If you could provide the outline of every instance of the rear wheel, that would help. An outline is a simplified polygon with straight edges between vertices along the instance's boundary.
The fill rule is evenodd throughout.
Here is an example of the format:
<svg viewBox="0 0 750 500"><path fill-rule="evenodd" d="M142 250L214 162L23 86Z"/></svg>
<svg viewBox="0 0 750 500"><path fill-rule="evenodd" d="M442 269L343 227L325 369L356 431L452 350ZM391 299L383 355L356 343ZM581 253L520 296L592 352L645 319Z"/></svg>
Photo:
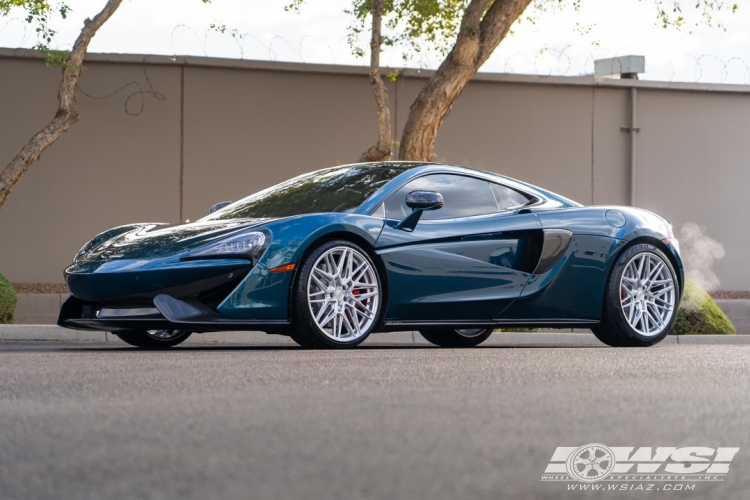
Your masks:
<svg viewBox="0 0 750 500"><path fill-rule="evenodd" d="M128 330L126 331L114 332L120 339L129 344L144 349L159 349L168 348L180 344L190 336L192 332L185 330Z"/></svg>
<svg viewBox="0 0 750 500"><path fill-rule="evenodd" d="M307 255L300 266L293 293L293 326L291 336L300 346L312 348L344 348L356 346L365 340L375 327L382 307L382 292L380 279L374 263L365 251L356 244L343 240L336 240L322 244Z"/></svg>
<svg viewBox="0 0 750 500"><path fill-rule="evenodd" d="M493 328L476 328L472 329L428 329L420 330L420 333L425 339L434 344L443 347L472 347L480 344L489 338L493 331Z"/></svg>
<svg viewBox="0 0 750 500"><path fill-rule="evenodd" d="M668 258L654 245L643 243L627 248L614 265L606 287L602 320L599 326L592 329L598 339L610 346L651 346L663 340L670 332L674 323L680 295L676 274Z"/></svg>

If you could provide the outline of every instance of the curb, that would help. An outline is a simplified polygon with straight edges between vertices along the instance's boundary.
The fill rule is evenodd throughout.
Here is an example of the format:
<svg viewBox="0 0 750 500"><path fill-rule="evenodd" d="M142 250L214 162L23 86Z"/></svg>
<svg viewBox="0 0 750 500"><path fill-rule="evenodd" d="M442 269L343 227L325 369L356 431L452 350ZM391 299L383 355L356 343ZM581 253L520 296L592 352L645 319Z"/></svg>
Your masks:
<svg viewBox="0 0 750 500"><path fill-rule="evenodd" d="M55 325L0 325L0 341L53 341L76 342L104 342L123 343L112 333L71 330L59 327ZM521 333L504 332L495 334L481 345L512 346L540 346L544 347L575 346L605 347L592 333L551 332ZM293 346L297 345L291 338L280 335L272 335L261 332L234 332L216 332L192 335L184 344L216 344L275 345ZM750 345L750 335L707 335L703 336L669 336L659 345L702 345L706 344L739 345ZM362 345L394 344L407 345L431 345L417 332L390 332L371 335Z"/></svg>

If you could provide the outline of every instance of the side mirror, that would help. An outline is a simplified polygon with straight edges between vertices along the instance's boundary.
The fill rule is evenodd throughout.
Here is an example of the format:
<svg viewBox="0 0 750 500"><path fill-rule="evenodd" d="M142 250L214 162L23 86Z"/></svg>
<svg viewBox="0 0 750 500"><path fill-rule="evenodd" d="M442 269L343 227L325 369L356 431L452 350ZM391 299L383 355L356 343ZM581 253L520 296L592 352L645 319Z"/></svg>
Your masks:
<svg viewBox="0 0 750 500"><path fill-rule="evenodd" d="M406 205L414 210L435 210L443 207L444 203L443 197L440 193L431 191L411 191L406 198Z"/></svg>
<svg viewBox="0 0 750 500"><path fill-rule="evenodd" d="M209 214L213 213L231 204L233 202L229 201L224 201L226 202L221 202L214 205L209 209Z"/></svg>
<svg viewBox="0 0 750 500"><path fill-rule="evenodd" d="M406 198L406 205L414 211L397 224L398 228L409 232L414 230L421 217L422 213L426 210L435 210L441 208L444 204L444 199L440 193L431 191L411 191Z"/></svg>

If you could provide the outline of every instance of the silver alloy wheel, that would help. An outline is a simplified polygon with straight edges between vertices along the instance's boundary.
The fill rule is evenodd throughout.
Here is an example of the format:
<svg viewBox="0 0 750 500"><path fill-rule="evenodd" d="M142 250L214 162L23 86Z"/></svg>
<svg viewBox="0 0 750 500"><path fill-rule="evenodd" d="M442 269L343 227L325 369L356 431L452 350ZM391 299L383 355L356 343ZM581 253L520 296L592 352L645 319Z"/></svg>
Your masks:
<svg viewBox="0 0 750 500"><path fill-rule="evenodd" d="M155 339L162 341L166 340L170 340L180 336L185 333L185 330L148 330L147 332L149 336Z"/></svg>
<svg viewBox="0 0 750 500"><path fill-rule="evenodd" d="M476 337L483 333L485 329L480 328L478 329L458 329L454 330L460 335L467 338L471 338Z"/></svg>
<svg viewBox="0 0 750 500"><path fill-rule="evenodd" d="M375 321L380 299L380 291L377 273L369 261L362 253L348 246L337 246L326 251L315 261L309 276L307 286L307 298L310 311L315 322L321 332L334 341L343 342L354 341L367 333Z"/></svg>
<svg viewBox="0 0 750 500"><path fill-rule="evenodd" d="M675 285L672 275L666 263L654 253L644 252L634 256L626 265L620 281L620 297L622 310L626 319L631 327L640 334L647 337L652 337L661 334L669 323L674 312L676 300Z"/></svg>

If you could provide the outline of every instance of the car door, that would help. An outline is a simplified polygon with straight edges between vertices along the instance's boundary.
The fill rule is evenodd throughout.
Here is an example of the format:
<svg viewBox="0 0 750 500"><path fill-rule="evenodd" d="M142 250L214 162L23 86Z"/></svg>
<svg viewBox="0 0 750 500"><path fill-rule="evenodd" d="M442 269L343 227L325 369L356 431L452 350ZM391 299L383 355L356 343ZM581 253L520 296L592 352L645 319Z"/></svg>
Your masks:
<svg viewBox="0 0 750 500"><path fill-rule="evenodd" d="M386 223L376 243L376 250L385 264L389 287L388 307L385 320L414 321L467 320L474 321L490 320L499 316L504 309L520 295L538 259L542 236L539 220L534 213L519 213L518 207L530 202L530 198L510 188L479 178L456 174L429 174L413 180L395 191L384 203ZM439 192L443 196L444 206L438 210L426 211L412 232L397 228L399 221L412 212L405 204L406 195L415 190Z"/></svg>

